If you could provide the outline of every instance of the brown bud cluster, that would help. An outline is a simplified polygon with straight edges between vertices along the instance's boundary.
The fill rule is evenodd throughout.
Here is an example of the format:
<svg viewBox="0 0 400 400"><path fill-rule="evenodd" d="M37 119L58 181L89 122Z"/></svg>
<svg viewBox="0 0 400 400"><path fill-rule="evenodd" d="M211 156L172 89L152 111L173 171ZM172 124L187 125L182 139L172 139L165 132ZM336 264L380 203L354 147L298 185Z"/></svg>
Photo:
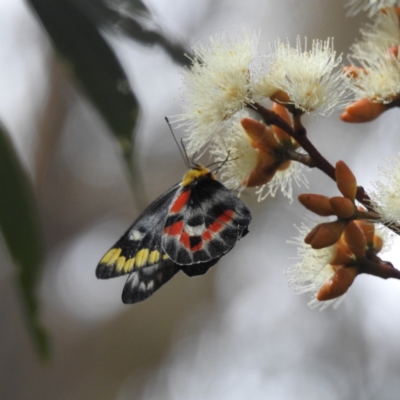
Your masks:
<svg viewBox="0 0 400 400"><path fill-rule="evenodd" d="M246 186L251 187L262 185L271 181L277 171L288 168L291 162L286 153L287 149L293 150L300 146L285 132L281 129L275 126L269 127L263 123L249 118L245 118L240 122L249 137L251 146L257 151L257 163L255 168L246 181ZM272 110L282 118L286 122L289 124L291 123L290 117L286 109L280 104L274 103Z"/></svg>
<svg viewBox="0 0 400 400"><path fill-rule="evenodd" d="M335 255L329 264L333 267L334 275L321 287L316 298L321 301L331 300L344 294L352 284L357 275L364 272L385 278L392 277L397 277L398 273L389 263L383 261L377 256L383 245L382 239L375 234L375 226L371 221L373 217L367 210L359 208L355 204L357 189L357 184L355 176L343 161L339 161L336 165L336 178L337 186L342 196L329 197L317 194L303 194L299 196L299 201L309 210L320 216L337 216L336 220L319 224L312 229L304 239L305 243L316 249L321 249L335 244Z"/></svg>
<svg viewBox="0 0 400 400"><path fill-rule="evenodd" d="M320 249L334 244L338 241L349 222L358 218L359 212L355 204L355 199L357 191L357 183L355 177L347 165L342 161L338 161L336 165L336 180L338 188L343 196L329 197L317 194L301 194L298 198L301 204L311 211L320 216L336 216L338 220L322 223L313 228L311 232L305 237L305 243L309 244L315 249Z"/></svg>
<svg viewBox="0 0 400 400"><path fill-rule="evenodd" d="M380 264L381 260L376 256L382 247L382 240L375 233L374 224L364 221L356 220L348 223L336 244L336 252L333 259L330 264L331 264L335 273L331 278L326 281L317 294L317 299L320 301L330 300L346 293L358 274L364 272L364 265L374 263Z"/></svg>

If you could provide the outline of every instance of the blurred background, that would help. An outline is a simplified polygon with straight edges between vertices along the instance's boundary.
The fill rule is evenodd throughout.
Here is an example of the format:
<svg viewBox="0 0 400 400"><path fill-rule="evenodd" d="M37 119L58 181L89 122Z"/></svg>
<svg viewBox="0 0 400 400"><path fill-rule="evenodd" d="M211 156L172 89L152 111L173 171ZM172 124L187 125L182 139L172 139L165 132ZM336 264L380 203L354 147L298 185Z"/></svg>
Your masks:
<svg viewBox="0 0 400 400"><path fill-rule="evenodd" d="M400 319L398 309L400 282L360 276L339 308L321 312L307 308L308 297L294 295L283 272L295 262L296 248L286 242L297 234L294 224L301 225L304 209L278 195L259 204L251 190L241 196L254 213L249 235L205 275L191 279L180 273L147 301L131 306L123 305L120 299L125 277L106 281L97 280L94 271L99 260L139 214L145 205L178 181L186 169L163 117L180 113L181 69L184 58L174 57L162 45L147 46L111 27L101 32L120 60L140 108L135 144L135 177L129 176L121 149L107 124L74 81L70 64L56 57L48 37L31 6L41 1L0 0L0 118L10 135L19 156L33 183L44 238L45 256L38 288L42 320L51 337L52 359L42 363L35 352L24 321L15 280L15 269L4 244L0 240L0 399L96 399L101 400L284 399L398 399L400 391ZM367 15L347 18L343 1L315 0L172 0L145 0L154 22L149 26L186 50L198 40L205 44L210 36L225 30L234 36L243 24L260 31L260 52L269 52L269 44L278 38L294 41L297 35L323 39L334 37L337 52L346 55ZM378 177L378 168L388 156L397 154L400 142L397 131L399 111L394 109L370 124L346 125L335 114L327 118L305 117L310 138L331 163L343 159L353 170L360 184L368 189ZM309 172L310 192L337 196L336 186L318 171ZM385 257L399 267L399 245ZM307 189L294 187L296 196ZM86 0L81 3L87 5L98 0ZM76 28L71 21L71 35Z"/></svg>

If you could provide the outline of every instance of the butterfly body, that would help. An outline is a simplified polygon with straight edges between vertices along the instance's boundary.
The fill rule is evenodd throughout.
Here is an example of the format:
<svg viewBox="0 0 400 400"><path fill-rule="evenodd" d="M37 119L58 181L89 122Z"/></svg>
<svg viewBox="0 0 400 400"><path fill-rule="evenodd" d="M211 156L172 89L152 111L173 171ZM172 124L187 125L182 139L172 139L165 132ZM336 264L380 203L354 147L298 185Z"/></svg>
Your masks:
<svg viewBox="0 0 400 400"><path fill-rule="evenodd" d="M200 165L195 165L185 175L180 183L174 186L157 199L143 212L126 232L101 260L96 270L96 276L102 280L130 273L124 289L122 298L124 303L133 303L144 300L181 270L189 276L201 275L218 262L221 257L232 249L238 240L248 232L247 228L251 220L250 210L239 199L221 183L217 181L211 171Z"/></svg>

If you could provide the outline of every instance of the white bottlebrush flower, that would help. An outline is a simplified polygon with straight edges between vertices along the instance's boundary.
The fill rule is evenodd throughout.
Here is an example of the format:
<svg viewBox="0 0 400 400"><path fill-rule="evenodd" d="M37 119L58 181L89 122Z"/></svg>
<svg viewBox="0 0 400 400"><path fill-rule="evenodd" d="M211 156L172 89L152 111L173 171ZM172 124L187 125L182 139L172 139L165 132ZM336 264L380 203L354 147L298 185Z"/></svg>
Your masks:
<svg viewBox="0 0 400 400"><path fill-rule="evenodd" d="M292 204L293 200L293 190L292 188L293 180L299 188L302 184L308 189L308 181L303 173L304 165L298 162L292 161L286 169L277 171L271 181L259 187L256 192L258 196L258 201L264 201L268 196L275 197L277 191L280 190L284 196L288 198Z"/></svg>
<svg viewBox="0 0 400 400"><path fill-rule="evenodd" d="M175 117L174 121L184 128L188 154L193 155L218 138L229 127L231 117L253 101L251 96L253 83L252 77L251 64L257 56L259 35L243 29L238 40L231 40L226 33L211 38L208 47L200 44L193 47L194 55L192 66L183 72L184 89L183 100L183 113Z"/></svg>
<svg viewBox="0 0 400 400"><path fill-rule="evenodd" d="M357 77L349 77L348 83L350 88L354 92L356 100L365 98L376 102L385 103L390 103L400 92L400 57L393 52L388 51L391 47L400 45L400 30L399 19L394 10L390 9L383 13L379 13L375 20L375 24L367 26L362 32L363 40L355 43L351 48L352 52L350 59L356 66L360 65L365 71L364 73L360 70Z"/></svg>
<svg viewBox="0 0 400 400"><path fill-rule="evenodd" d="M375 52L363 57L358 57L359 62L365 70L365 74L361 71L357 77L349 77L348 82L349 86L354 93L356 101L365 98L377 102L386 104L392 102L394 98L400 93L400 58L394 54L390 54L384 49L375 48Z"/></svg>
<svg viewBox="0 0 400 400"><path fill-rule="evenodd" d="M349 7L348 15L353 16L361 11L368 11L370 16L374 14L382 8L398 6L400 5L400 0L349 0L345 6Z"/></svg>
<svg viewBox="0 0 400 400"><path fill-rule="evenodd" d="M379 182L381 181L374 182L375 191L370 194L374 208L378 211L381 216L383 222L391 224L400 224L400 153L397 158L393 157L389 158L385 167L380 168L380 175L384 178L386 182Z"/></svg>
<svg viewBox="0 0 400 400"><path fill-rule="evenodd" d="M269 65L266 61L262 69L255 74L254 80L253 93L253 97L255 102L261 102L265 99L270 97L276 93L278 89L273 83L271 79L271 75L269 71ZM275 75L276 73L279 71L275 71ZM276 76L275 79L276 81Z"/></svg>
<svg viewBox="0 0 400 400"><path fill-rule="evenodd" d="M297 294L310 293L312 298L308 304L312 309L318 307L322 310L331 305L336 309L345 297L345 294L335 299L324 301L318 301L316 296L320 289L328 280L334 276L335 272L333 267L330 263L334 258L336 251L336 245L317 250L304 243L304 239L310 229L306 225L302 224L302 226L297 228L299 232L299 236L289 243L296 245L299 262L291 266L286 273L289 277L288 284L294 287L294 290Z"/></svg>
<svg viewBox="0 0 400 400"><path fill-rule="evenodd" d="M352 52L356 55L361 53L374 51L374 47L383 48L387 49L400 44L400 29L399 18L396 12L393 8L389 8L384 11L379 13L374 16L373 23L367 24L364 29L360 29L362 37L362 41L358 42L352 46Z"/></svg>
<svg viewBox="0 0 400 400"><path fill-rule="evenodd" d="M269 77L270 84L287 93L295 106L305 112L317 112L322 115L331 113L335 108L342 107L346 104L346 98L349 92L346 83L344 74L339 66L342 60L341 55L337 57L333 47L333 41L329 39L325 41L313 40L311 50L307 50L307 43L305 40L305 47L303 51L300 39L297 37L296 48L291 47L289 43L276 42L275 47L275 52L271 57Z"/></svg>
<svg viewBox="0 0 400 400"><path fill-rule="evenodd" d="M252 147L249 140L249 137L241 125L240 121L236 121L231 124L230 130L227 133L225 141L219 142L215 142L211 148L210 153L216 161L223 162L221 169L221 179L229 189L241 191L245 188L246 182L251 172L253 171L257 164L257 150Z"/></svg>

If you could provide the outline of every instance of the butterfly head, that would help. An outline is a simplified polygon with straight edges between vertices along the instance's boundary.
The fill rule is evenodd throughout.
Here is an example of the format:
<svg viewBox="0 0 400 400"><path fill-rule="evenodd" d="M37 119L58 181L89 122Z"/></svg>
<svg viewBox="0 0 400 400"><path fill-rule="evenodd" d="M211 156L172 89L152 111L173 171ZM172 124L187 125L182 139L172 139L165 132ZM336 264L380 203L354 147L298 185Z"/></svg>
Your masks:
<svg viewBox="0 0 400 400"><path fill-rule="evenodd" d="M182 182L182 186L185 187L189 186L189 185L198 180L203 179L216 179L215 175L207 168L199 164L194 164L184 176Z"/></svg>

